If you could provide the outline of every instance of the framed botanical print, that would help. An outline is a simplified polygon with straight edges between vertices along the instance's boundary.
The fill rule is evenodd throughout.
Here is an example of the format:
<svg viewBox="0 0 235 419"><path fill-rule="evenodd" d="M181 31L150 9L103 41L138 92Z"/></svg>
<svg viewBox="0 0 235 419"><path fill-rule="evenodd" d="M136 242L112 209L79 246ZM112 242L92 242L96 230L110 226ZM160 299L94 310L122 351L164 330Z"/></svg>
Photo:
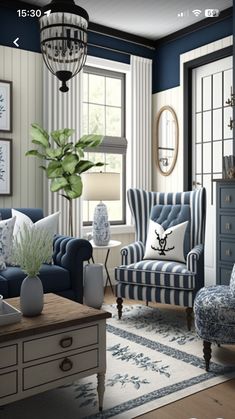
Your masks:
<svg viewBox="0 0 235 419"><path fill-rule="evenodd" d="M3 195L11 195L12 193L12 140L10 139L0 139L0 196Z"/></svg>
<svg viewBox="0 0 235 419"><path fill-rule="evenodd" d="M0 80L0 131L5 132L12 132L12 83L13 82Z"/></svg>

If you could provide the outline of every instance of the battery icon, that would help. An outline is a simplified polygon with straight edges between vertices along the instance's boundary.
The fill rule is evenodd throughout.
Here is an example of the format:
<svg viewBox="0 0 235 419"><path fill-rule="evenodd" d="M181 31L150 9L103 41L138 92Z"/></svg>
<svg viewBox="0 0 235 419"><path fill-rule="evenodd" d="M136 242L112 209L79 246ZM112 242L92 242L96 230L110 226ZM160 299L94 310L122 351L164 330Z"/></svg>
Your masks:
<svg viewBox="0 0 235 419"><path fill-rule="evenodd" d="M206 9L205 12L205 16L208 17L218 17L220 13L219 9Z"/></svg>

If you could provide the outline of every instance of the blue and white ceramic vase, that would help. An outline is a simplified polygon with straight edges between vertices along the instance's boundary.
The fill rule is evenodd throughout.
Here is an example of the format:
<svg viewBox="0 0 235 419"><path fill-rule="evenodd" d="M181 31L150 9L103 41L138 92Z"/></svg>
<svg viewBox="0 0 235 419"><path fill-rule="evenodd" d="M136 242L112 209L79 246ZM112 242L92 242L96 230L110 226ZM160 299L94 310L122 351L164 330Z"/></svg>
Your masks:
<svg viewBox="0 0 235 419"><path fill-rule="evenodd" d="M106 205L102 202L100 202L96 207L95 209L93 223L93 240L96 246L107 246L110 240L110 225L108 219L108 214Z"/></svg>
<svg viewBox="0 0 235 419"><path fill-rule="evenodd" d="M31 277L27 276L23 281L21 285L20 296L20 308L23 315L26 316L31 317L39 315L42 312L44 303L44 295L42 283L39 277Z"/></svg>

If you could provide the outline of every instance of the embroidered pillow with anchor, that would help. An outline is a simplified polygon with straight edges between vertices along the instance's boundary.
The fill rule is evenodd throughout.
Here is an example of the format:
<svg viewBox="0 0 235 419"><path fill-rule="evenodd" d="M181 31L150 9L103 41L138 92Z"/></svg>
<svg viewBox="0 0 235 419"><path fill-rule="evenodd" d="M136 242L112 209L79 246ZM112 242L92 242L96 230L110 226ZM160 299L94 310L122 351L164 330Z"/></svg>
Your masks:
<svg viewBox="0 0 235 419"><path fill-rule="evenodd" d="M169 260L183 262L185 263L184 248L184 243L185 233L188 225L188 221L182 223L168 228L165 231L161 224L157 223L150 219L148 233L146 244L144 259L150 259Z"/></svg>

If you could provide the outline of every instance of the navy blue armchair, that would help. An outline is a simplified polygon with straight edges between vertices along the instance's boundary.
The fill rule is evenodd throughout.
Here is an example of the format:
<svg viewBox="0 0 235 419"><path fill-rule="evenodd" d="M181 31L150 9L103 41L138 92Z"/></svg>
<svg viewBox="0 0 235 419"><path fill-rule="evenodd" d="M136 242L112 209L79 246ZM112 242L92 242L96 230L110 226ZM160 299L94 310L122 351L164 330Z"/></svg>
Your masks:
<svg viewBox="0 0 235 419"><path fill-rule="evenodd" d="M39 276L42 282L45 293L52 292L83 304L83 262L89 260L92 256L92 246L87 240L69 237L68 236L56 235L53 242L53 264L43 264L40 270ZM5 298L9 298L19 296L21 284L26 275L18 266L7 266L7 268L0 271L0 293ZM43 213L42 209L26 208L15 208L19 211L27 215L34 223L43 217ZM2 219L7 219L12 217L10 208L0 209Z"/></svg>

